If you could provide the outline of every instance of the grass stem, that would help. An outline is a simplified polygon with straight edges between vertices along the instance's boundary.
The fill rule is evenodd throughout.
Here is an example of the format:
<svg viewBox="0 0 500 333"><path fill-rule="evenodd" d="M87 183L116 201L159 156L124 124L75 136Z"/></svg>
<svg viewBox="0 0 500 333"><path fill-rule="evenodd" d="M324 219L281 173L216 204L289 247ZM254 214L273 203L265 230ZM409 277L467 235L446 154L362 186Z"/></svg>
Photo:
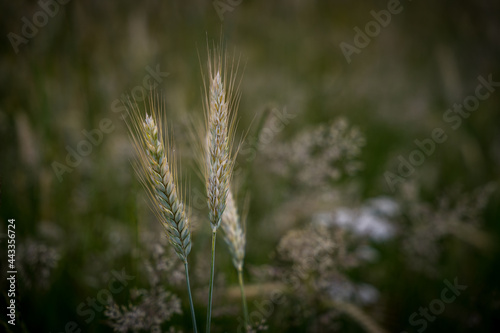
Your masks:
<svg viewBox="0 0 500 333"><path fill-rule="evenodd" d="M186 260L185 262L185 271L186 277L187 287L189 298L191 313L192 320L193 324L193 329L194 333L197 333L197 328L195 315L193 302L192 297L191 289L190 284L189 275L188 264Z"/></svg>
<svg viewBox="0 0 500 333"><path fill-rule="evenodd" d="M243 274L242 269L238 269L238 277L241 293L242 302L244 317L245 326L245 331L247 331L250 324L249 320L247 303L245 294L243 278Z"/></svg>
<svg viewBox="0 0 500 333"><path fill-rule="evenodd" d="M215 262L215 251L216 237L217 229L213 227L212 236L211 261L211 272L209 284L209 296L207 314L207 321L206 332L208 333L210 332L211 320L212 303L213 289L214 272Z"/></svg>

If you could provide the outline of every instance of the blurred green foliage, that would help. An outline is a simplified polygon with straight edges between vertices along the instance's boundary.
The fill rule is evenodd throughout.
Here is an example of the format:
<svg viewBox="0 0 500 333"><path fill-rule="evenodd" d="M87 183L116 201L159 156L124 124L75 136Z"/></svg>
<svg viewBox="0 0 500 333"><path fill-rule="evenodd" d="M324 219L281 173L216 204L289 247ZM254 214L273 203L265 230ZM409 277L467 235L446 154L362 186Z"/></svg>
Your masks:
<svg viewBox="0 0 500 333"><path fill-rule="evenodd" d="M406 156L417 147L412 141L429 137L434 128L447 126L442 118L445 111L474 93L479 75L500 81L500 4L494 1L402 1L403 10L347 63L338 44L353 43L356 25L362 29L373 18L369 11L387 9L387 1L243 1L219 17L213 1L130 1L110 2L92 1L65 3L16 53L7 34L22 35L23 17L30 21L41 8L36 1L3 2L0 6L0 25L4 37L0 47L0 69L1 215L3 236L7 219L15 217L18 248L29 239L38 239L57 250L60 256L46 288L25 287L19 277L18 326L9 330L29 332L61 332L68 321L75 321L84 332L111 332L102 311L88 325L77 312L78 305L99 292L111 270L125 269L137 278L137 286L148 284L136 253L142 232L157 229L129 162L133 157L118 101L143 84L149 67L168 73L155 90L165 97L167 114L196 220L193 250L201 255L192 258L196 266L209 249L209 225L197 203L204 188L192 164L192 150L186 128L190 118L202 118L202 68L205 64L207 43L223 39L230 54L240 55L244 71L241 86L238 135L253 138L261 115L275 108L297 115L272 140L266 148L342 116L361 130L367 142L360 157L364 167L358 175L337 185L345 196L359 202L381 195L396 196L385 183L384 172L397 169L398 155ZM458 277L468 285L467 291L428 327L427 332L493 332L500 324L500 259L498 245L485 252L451 237L442 240L438 275L433 277L409 269L395 240L375 245L380 260L351 273L351 278L374 284L382 296L378 305L368 310L381 326L392 332L415 329L407 324L410 314L439 296L444 280ZM441 194L458 185L465 193L491 182L498 184L500 160L500 91L495 91L449 136L406 182L418 184L422 201L434 207ZM273 264L275 247L283 236L274 225L273 214L296 193L296 185L269 172L267 162L258 152L255 160L243 155L238 162L249 176L240 192L251 196L247 227L247 265ZM102 141L59 181L54 169L54 161L67 165L68 147L76 150L85 137L83 132L98 129L103 118L110 120L114 129L102 135ZM495 192L480 215L479 228L487 233L496 246L500 232L500 196ZM228 285L236 285L236 277L223 242L217 244L217 271L225 274ZM174 316L172 323L186 332L191 329L184 289L174 290L183 301L184 316ZM214 330L233 331L238 324L235 317L214 318ZM359 332L360 326L341 316L341 332ZM199 289L198 318L204 318L203 281L195 287ZM270 332L280 332L280 317L267 319ZM118 303L128 304L128 293L116 295ZM287 331L306 331L307 321ZM247 273L250 284L260 282ZM303 226L307 221L297 221L293 227ZM2 256L7 247L2 237ZM1 291L5 299L5 278ZM6 271L2 257L2 276Z"/></svg>

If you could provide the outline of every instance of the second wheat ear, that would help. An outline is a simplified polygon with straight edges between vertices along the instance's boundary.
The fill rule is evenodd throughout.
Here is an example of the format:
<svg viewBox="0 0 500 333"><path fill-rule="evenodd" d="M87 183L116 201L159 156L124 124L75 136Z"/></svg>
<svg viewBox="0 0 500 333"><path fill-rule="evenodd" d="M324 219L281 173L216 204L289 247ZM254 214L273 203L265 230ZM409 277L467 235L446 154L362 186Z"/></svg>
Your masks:
<svg viewBox="0 0 500 333"><path fill-rule="evenodd" d="M241 217L238 213L237 206L231 190L228 192L226 209L223 215L221 227L222 226L224 239L230 252L233 264L237 271L238 275L238 280L240 287L245 324L247 328L250 326L248 311L244 287L243 274L243 268L245 253L245 246L246 242L245 233Z"/></svg>

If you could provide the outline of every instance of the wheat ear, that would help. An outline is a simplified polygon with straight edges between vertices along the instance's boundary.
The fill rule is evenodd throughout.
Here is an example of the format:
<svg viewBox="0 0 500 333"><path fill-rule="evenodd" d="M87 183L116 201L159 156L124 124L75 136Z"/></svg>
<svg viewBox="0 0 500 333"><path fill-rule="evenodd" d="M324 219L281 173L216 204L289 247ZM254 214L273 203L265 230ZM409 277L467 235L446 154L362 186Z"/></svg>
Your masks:
<svg viewBox="0 0 500 333"><path fill-rule="evenodd" d="M225 208L234 162L234 157L232 150L234 131L234 115L239 99L239 94L233 95L234 89L235 68L231 66L229 80L226 76L226 58L222 50L215 50L213 60L209 52L208 70L209 80L209 89L205 86L205 117L206 123L205 150L204 155L206 159L204 163L208 205L209 211L209 219L212 231L211 272L209 284L209 296L207 314L207 332L210 331L213 288L215 257L216 234L221 222Z"/></svg>
<svg viewBox="0 0 500 333"><path fill-rule="evenodd" d="M229 249L232 259L233 264L237 271L241 294L243 311L245 323L247 327L250 325L248 314L248 310L244 288L243 275L243 266L245 254L245 235L235 201L231 190L229 190L226 204L226 208L222 217L222 221L221 226L223 231L224 239Z"/></svg>
<svg viewBox="0 0 500 333"><path fill-rule="evenodd" d="M161 123L161 107L158 99L150 98L151 115L147 114L143 120L136 104L130 103L131 124L127 123L138 157L135 169L138 176L148 193L151 203L151 208L166 231L169 240L179 257L184 263L194 331L197 331L194 309L189 281L188 264L187 257L191 250L191 235L189 222L185 212L183 204L177 192L175 169L171 169L168 162L173 160L166 149L168 143L163 140L162 131L157 122Z"/></svg>
<svg viewBox="0 0 500 333"><path fill-rule="evenodd" d="M209 125L207 139L208 150L207 155L208 159L207 168L207 188L209 212L209 217L213 230L217 229L220 225L225 206L232 169L232 164L229 140L229 120L228 103L227 103L220 73L218 70L211 82L210 95L210 109L208 123Z"/></svg>
<svg viewBox="0 0 500 333"><path fill-rule="evenodd" d="M240 217L238 214L237 207L232 194L229 190L226 203L226 209L223 215L221 226L224 233L224 239L229 249L232 259L233 264L238 271L242 271L245 254L245 234L241 224Z"/></svg>

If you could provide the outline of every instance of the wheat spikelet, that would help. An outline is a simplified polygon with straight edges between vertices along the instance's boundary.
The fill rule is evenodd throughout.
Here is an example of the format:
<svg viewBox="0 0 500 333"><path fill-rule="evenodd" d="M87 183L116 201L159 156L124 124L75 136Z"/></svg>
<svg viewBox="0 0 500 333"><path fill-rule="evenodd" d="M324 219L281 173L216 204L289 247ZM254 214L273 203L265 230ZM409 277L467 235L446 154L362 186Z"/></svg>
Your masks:
<svg viewBox="0 0 500 333"><path fill-rule="evenodd" d="M240 217L238 214L237 208L231 190L229 190L226 205L226 209L222 217L222 221L221 226L224 233L224 239L229 249L232 259L233 264L238 271L242 270L244 261L246 240L245 239L245 234L241 224Z"/></svg>
<svg viewBox="0 0 500 333"><path fill-rule="evenodd" d="M151 206L153 211L166 230L170 242L174 247L176 252L183 262L187 263L187 257L191 249L191 236L189 222L186 215L183 204L179 198L177 191L175 170L171 169L169 165L173 160L165 148L168 144L162 140L162 129L156 124L161 122L161 109L157 99L150 98L151 115L147 114L143 120L136 105L130 104L131 124L128 125L138 158L135 168L137 174L146 189L151 200Z"/></svg>

